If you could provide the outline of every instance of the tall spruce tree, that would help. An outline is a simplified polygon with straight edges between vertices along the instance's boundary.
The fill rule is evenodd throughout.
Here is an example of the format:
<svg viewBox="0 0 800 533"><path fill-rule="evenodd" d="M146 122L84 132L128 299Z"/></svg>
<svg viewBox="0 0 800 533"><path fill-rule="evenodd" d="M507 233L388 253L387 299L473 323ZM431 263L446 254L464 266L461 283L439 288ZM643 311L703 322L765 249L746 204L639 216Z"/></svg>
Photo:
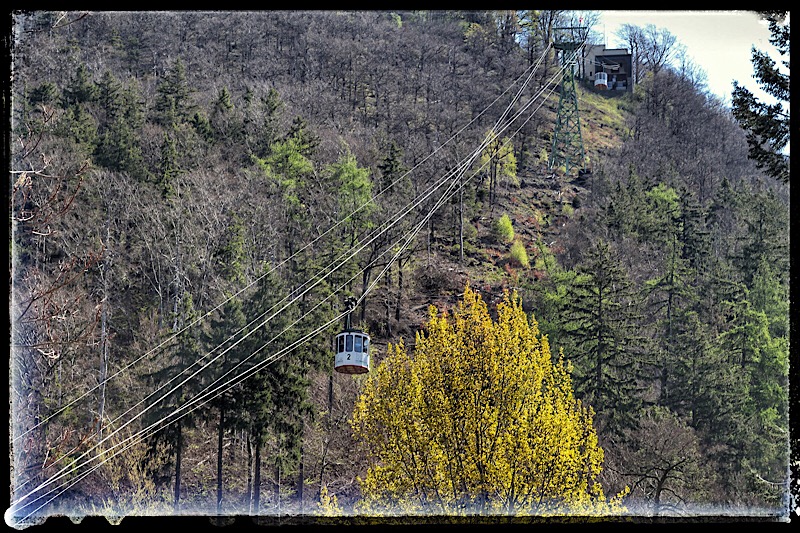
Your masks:
<svg viewBox="0 0 800 533"><path fill-rule="evenodd" d="M182 296L179 311L179 318L176 322L175 341L167 363L160 369L145 376L150 386L155 388L151 396L158 399L153 408L145 414L145 425L156 424L160 429L150 440L151 447L155 448L161 442L166 444L173 458L173 507L177 513L180 509L182 470L182 463L186 428L195 425L199 413L186 406L203 387L203 378L200 374L192 376L201 368L196 364L202 357L200 324L195 324L199 316L190 293L186 292Z"/></svg>
<svg viewBox="0 0 800 533"><path fill-rule="evenodd" d="M776 99L776 103L770 104L760 101L747 89L734 80L734 88L732 94L732 105L733 115L746 132L750 158L769 175L787 184L790 178L789 163L789 155L784 152L790 138L790 110L784 105L789 102L790 90L789 64L790 40L790 28L787 11L760 11L760 15L768 22L771 35L770 42L778 51L782 57L781 64L786 70L781 69L767 53L752 47L752 63L754 67L754 77L764 91Z"/></svg>
<svg viewBox="0 0 800 533"><path fill-rule="evenodd" d="M640 377L640 357L642 353L642 339L636 333L639 326L638 303L626 273L609 243L599 239L587 252L585 259L576 267L577 275L567 288L563 316L563 331L571 340L574 352L564 355L574 363L574 379L578 396L592 406L598 414L598 423L611 431L618 431L633 424L640 397L637 381Z"/></svg>

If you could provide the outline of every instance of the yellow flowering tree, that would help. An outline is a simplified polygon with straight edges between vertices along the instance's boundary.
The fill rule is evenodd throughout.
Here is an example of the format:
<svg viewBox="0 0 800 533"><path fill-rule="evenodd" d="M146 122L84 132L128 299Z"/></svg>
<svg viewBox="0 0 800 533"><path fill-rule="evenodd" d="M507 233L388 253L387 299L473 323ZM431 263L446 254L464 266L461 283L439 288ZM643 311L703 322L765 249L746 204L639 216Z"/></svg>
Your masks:
<svg viewBox="0 0 800 533"><path fill-rule="evenodd" d="M480 295L467 287L460 303L452 313L441 313L431 305L428 326L416 335L415 353L409 354L402 342L389 348L387 356L366 380L351 420L354 436L371 465L361 483L362 499L357 509L370 514L418 514L462 515L471 514L549 515L558 514L600 515L620 512L620 495L608 501L596 479L602 468L603 453L592 425L593 410L573 397L569 364L560 356L554 364L547 339L539 333L537 321L528 319L516 294L506 293L494 321Z"/></svg>

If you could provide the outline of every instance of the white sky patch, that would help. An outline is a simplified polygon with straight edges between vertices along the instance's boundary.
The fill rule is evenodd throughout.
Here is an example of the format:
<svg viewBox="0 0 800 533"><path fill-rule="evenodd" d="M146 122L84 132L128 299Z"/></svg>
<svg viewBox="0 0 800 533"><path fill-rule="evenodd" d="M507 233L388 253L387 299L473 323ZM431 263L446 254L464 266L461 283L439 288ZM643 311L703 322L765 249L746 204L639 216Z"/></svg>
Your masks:
<svg viewBox="0 0 800 533"><path fill-rule="evenodd" d="M753 46L779 61L780 57L776 49L769 43L770 33L767 23L761 20L756 13L745 11L719 11L707 10L684 11L600 11L600 19L594 30L605 36L607 47L625 47L624 43L618 40L616 33L624 23L642 27L652 24L657 28L663 28L676 37L678 43L685 46L687 55L706 74L708 90L730 105L733 79L751 91L761 100L771 103L775 100L762 91L753 77L753 66L751 62L751 50Z"/></svg>

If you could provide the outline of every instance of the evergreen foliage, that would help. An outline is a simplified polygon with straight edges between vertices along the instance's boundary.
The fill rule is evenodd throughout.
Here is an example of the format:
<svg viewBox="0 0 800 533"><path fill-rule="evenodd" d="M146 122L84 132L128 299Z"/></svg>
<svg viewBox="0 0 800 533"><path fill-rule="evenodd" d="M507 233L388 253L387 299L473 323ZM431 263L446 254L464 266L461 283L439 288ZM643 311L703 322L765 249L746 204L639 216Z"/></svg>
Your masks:
<svg viewBox="0 0 800 533"><path fill-rule="evenodd" d="M789 183L789 155L783 151L789 142L789 127L790 121L789 110L783 105L789 101L790 87L789 67L790 29L787 11L761 11L761 16L768 21L771 36L769 42L777 48L783 59L780 66L766 53L753 47L751 60L754 68L754 77L765 91L778 101L774 104L760 102L749 90L735 82L732 94L733 114L736 119L747 132L747 140L750 157L771 176L785 183Z"/></svg>

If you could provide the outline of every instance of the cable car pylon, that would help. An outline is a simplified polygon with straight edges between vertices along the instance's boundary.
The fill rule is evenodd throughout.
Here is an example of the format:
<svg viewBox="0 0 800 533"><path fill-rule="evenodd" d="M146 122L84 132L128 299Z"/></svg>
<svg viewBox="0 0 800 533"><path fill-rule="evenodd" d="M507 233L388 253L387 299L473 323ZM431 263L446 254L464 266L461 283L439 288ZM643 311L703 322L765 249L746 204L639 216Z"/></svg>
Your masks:
<svg viewBox="0 0 800 533"><path fill-rule="evenodd" d="M553 46L557 51L563 73L560 95L549 163L550 169L562 167L567 175L576 166L579 170L584 168L584 150L581 132L577 95L575 85L575 71L577 67L577 51L585 44L588 27L580 26L578 27L562 27L554 28Z"/></svg>
<svg viewBox="0 0 800 533"><path fill-rule="evenodd" d="M348 297L345 301L347 309L345 329L334 337L334 348L335 352L334 371L346 374L363 374L369 372L369 356L370 336L358 328L353 328L351 324L351 315L355 308L358 301L353 297Z"/></svg>

